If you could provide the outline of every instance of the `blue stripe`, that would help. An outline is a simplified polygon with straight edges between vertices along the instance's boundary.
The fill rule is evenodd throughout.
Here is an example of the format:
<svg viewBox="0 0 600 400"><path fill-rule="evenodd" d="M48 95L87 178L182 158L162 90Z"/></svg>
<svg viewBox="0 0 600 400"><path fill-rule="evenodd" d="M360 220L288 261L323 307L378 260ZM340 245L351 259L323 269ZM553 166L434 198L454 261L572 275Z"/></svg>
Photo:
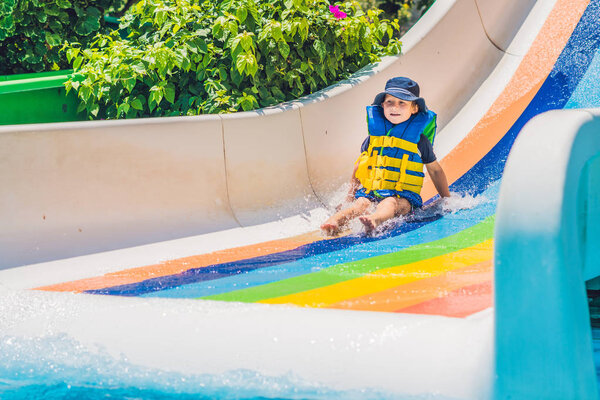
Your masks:
<svg viewBox="0 0 600 400"><path fill-rule="evenodd" d="M600 50L596 52L596 53L585 75L576 88L573 94L567 103L564 108L570 109L581 108L587 108L600 107Z"/></svg>

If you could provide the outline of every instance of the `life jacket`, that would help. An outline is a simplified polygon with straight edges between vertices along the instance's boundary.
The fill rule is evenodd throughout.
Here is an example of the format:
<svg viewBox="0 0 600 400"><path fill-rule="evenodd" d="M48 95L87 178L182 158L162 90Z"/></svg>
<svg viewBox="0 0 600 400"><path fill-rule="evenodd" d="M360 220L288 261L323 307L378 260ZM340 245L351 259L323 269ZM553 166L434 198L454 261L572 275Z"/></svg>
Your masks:
<svg viewBox="0 0 600 400"><path fill-rule="evenodd" d="M377 105L367 106L367 117L369 137L369 148L361 154L357 161L358 165L356 176L367 191L372 192L383 197L393 196L408 191L420 196L424 177L422 160L417 145L422 133L433 143L435 137L436 125L436 114L431 111L421 112L412 115L410 119L402 123L394 125L385 118L382 107Z"/></svg>

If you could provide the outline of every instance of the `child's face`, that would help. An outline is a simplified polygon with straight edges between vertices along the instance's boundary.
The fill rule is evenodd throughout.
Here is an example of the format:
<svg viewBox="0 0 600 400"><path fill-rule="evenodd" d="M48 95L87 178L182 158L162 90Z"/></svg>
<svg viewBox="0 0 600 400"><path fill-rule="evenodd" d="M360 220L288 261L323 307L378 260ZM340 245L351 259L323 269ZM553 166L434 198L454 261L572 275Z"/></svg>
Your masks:
<svg viewBox="0 0 600 400"><path fill-rule="evenodd" d="M418 112L418 107L415 102L402 100L388 94L387 93L382 104L385 118L394 124L398 124L406 121L414 114Z"/></svg>

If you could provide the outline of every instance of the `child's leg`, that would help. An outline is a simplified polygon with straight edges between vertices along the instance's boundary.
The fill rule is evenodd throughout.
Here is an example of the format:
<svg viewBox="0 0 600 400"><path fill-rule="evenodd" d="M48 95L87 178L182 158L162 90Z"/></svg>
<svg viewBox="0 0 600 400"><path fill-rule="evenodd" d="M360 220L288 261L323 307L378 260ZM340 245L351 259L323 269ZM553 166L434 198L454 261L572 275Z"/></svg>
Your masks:
<svg viewBox="0 0 600 400"><path fill-rule="evenodd" d="M360 217L360 221L365 227L368 234L379 226L383 222L396 216L408 214L411 211L412 207L410 203L407 199L399 197L387 197L379 203L374 213Z"/></svg>
<svg viewBox="0 0 600 400"><path fill-rule="evenodd" d="M347 208L337 212L321 225L321 229L328 235L336 235L340 230L340 228L350 220L364 213L372 202L366 198L362 197L357 199Z"/></svg>

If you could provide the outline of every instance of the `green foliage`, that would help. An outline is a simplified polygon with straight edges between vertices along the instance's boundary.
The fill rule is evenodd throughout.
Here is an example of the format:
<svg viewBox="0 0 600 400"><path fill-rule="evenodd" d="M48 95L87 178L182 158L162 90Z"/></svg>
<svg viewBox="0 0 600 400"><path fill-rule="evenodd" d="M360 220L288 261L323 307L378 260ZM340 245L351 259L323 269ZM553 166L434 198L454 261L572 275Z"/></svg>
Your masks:
<svg viewBox="0 0 600 400"><path fill-rule="evenodd" d="M360 0L361 6L365 9L379 9L383 11L383 17L393 19L395 18L399 20L400 28L399 35L405 33L429 8L436 0Z"/></svg>
<svg viewBox="0 0 600 400"><path fill-rule="evenodd" d="M397 21L381 20L377 10L362 11L358 2L352 1L336 4L348 17L337 19L329 9L330 3L326 0L223 0L219 2L198 0L142 0L132 6L121 20L120 30L130 32L125 40L116 33L98 35L88 48L74 44L66 48L66 55L81 78L66 83L67 90L75 89L82 102L80 109L85 109L92 118L109 118L199 114L244 111L272 105L306 95L347 77L362 67L379 60L380 56L400 53L400 42L393 36L398 27Z"/></svg>
<svg viewBox="0 0 600 400"><path fill-rule="evenodd" d="M114 0L0 0L0 75L7 74L46 71L69 67L64 55L59 53L64 41L77 42L84 45L102 28L104 23L103 19L104 9L110 6Z"/></svg>

